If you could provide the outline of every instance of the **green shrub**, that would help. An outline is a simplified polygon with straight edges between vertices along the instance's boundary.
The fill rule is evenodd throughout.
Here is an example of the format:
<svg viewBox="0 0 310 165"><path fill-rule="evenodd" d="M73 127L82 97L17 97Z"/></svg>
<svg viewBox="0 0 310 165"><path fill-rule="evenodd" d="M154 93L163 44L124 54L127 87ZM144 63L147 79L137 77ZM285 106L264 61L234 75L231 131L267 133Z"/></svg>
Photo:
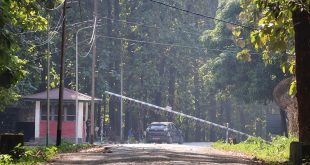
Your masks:
<svg viewBox="0 0 310 165"><path fill-rule="evenodd" d="M295 138L288 138L280 136L276 136L278 137L273 138L271 142L264 141L264 140L260 138L252 137L249 138L245 141L235 145L227 144L220 141L213 144L213 147L220 149L228 150L237 151L255 156L260 159L270 162L284 162L289 160L289 157L290 143L298 140Z"/></svg>
<svg viewBox="0 0 310 165"><path fill-rule="evenodd" d="M88 148L94 146L90 144L75 144L68 142L63 142L62 145L61 144L58 148L58 151L62 153L69 152L78 152L80 150Z"/></svg>
<svg viewBox="0 0 310 165"><path fill-rule="evenodd" d="M128 139L128 143L133 144L131 143L136 143L136 141L135 137L129 137Z"/></svg>
<svg viewBox="0 0 310 165"><path fill-rule="evenodd" d="M13 162L12 156L7 154L0 154L0 164L12 164Z"/></svg>
<svg viewBox="0 0 310 165"><path fill-rule="evenodd" d="M26 148L24 153L22 154L24 155L20 155L19 159L16 160L17 163L25 163L32 164L34 163L47 161L52 159L57 153L57 147L53 146L48 146L50 147L40 147L30 148Z"/></svg>
<svg viewBox="0 0 310 165"><path fill-rule="evenodd" d="M46 147L45 150L45 160L50 160L56 155L58 150L57 147L53 146L49 147Z"/></svg>
<svg viewBox="0 0 310 165"><path fill-rule="evenodd" d="M60 153L71 152L76 152L82 149L85 149L93 146L94 145L86 144L73 144L69 142L65 142L60 146L59 147L53 146L46 147L40 146L31 148L19 145L16 146L12 152L12 155L0 155L0 164L23 164L21 165L28 164L34 164L51 160L57 153L62 152ZM11 156L14 155L14 157Z"/></svg>

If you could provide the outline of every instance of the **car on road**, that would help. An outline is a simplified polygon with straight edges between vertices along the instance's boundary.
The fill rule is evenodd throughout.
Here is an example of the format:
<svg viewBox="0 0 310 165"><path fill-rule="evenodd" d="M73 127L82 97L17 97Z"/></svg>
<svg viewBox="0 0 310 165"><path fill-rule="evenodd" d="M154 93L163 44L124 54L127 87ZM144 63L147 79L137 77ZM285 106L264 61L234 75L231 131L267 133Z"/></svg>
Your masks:
<svg viewBox="0 0 310 165"><path fill-rule="evenodd" d="M182 144L183 142L183 138L182 131L176 127L174 123L170 122L153 122L147 127L146 132L146 143L157 142L155 143L160 143L165 142L169 144L173 143L177 143Z"/></svg>

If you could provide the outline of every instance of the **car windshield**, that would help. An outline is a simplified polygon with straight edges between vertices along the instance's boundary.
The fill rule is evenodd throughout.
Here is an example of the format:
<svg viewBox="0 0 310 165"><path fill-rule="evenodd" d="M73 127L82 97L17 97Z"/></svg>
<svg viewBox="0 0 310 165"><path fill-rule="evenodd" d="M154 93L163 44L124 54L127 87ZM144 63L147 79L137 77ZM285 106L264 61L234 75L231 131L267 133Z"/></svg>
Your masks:
<svg viewBox="0 0 310 165"><path fill-rule="evenodd" d="M168 127L166 126L168 125L157 124L155 125L151 125L149 128L149 129L154 130L162 130Z"/></svg>

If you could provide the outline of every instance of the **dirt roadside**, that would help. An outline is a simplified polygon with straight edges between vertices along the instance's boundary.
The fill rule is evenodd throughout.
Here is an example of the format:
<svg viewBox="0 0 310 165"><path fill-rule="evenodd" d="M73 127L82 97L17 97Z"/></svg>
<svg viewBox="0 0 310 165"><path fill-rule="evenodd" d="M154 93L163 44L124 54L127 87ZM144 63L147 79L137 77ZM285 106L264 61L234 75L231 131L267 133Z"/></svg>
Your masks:
<svg viewBox="0 0 310 165"><path fill-rule="evenodd" d="M260 164L259 162L255 162L251 157L238 153L221 151L213 148L207 145L205 147L202 142L201 145L193 144L186 144L182 145L174 144L143 144L103 145L99 146L76 153L72 153L60 154L48 164L54 165L65 164L98 164L121 165L129 164L134 165L177 165L200 164L212 164L210 165L225 164L239 165L250 164Z"/></svg>

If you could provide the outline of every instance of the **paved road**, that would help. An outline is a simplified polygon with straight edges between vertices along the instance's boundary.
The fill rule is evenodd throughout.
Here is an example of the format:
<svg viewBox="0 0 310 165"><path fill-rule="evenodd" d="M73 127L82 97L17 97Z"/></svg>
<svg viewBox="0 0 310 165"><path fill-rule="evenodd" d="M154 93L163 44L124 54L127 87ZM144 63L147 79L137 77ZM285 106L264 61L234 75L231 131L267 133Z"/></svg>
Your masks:
<svg viewBox="0 0 310 165"><path fill-rule="evenodd" d="M78 153L73 153L61 154L49 164L64 164L97 164L120 165L130 164L135 165L145 165L143 164L152 165L174 165L203 164L232 164L236 165L253 164L258 164L251 161L250 157L244 155L231 152L226 152L217 150L210 147L210 143L185 143L181 145L177 144L120 144L108 145L109 150L104 149L107 145L98 146L94 148L82 151Z"/></svg>

